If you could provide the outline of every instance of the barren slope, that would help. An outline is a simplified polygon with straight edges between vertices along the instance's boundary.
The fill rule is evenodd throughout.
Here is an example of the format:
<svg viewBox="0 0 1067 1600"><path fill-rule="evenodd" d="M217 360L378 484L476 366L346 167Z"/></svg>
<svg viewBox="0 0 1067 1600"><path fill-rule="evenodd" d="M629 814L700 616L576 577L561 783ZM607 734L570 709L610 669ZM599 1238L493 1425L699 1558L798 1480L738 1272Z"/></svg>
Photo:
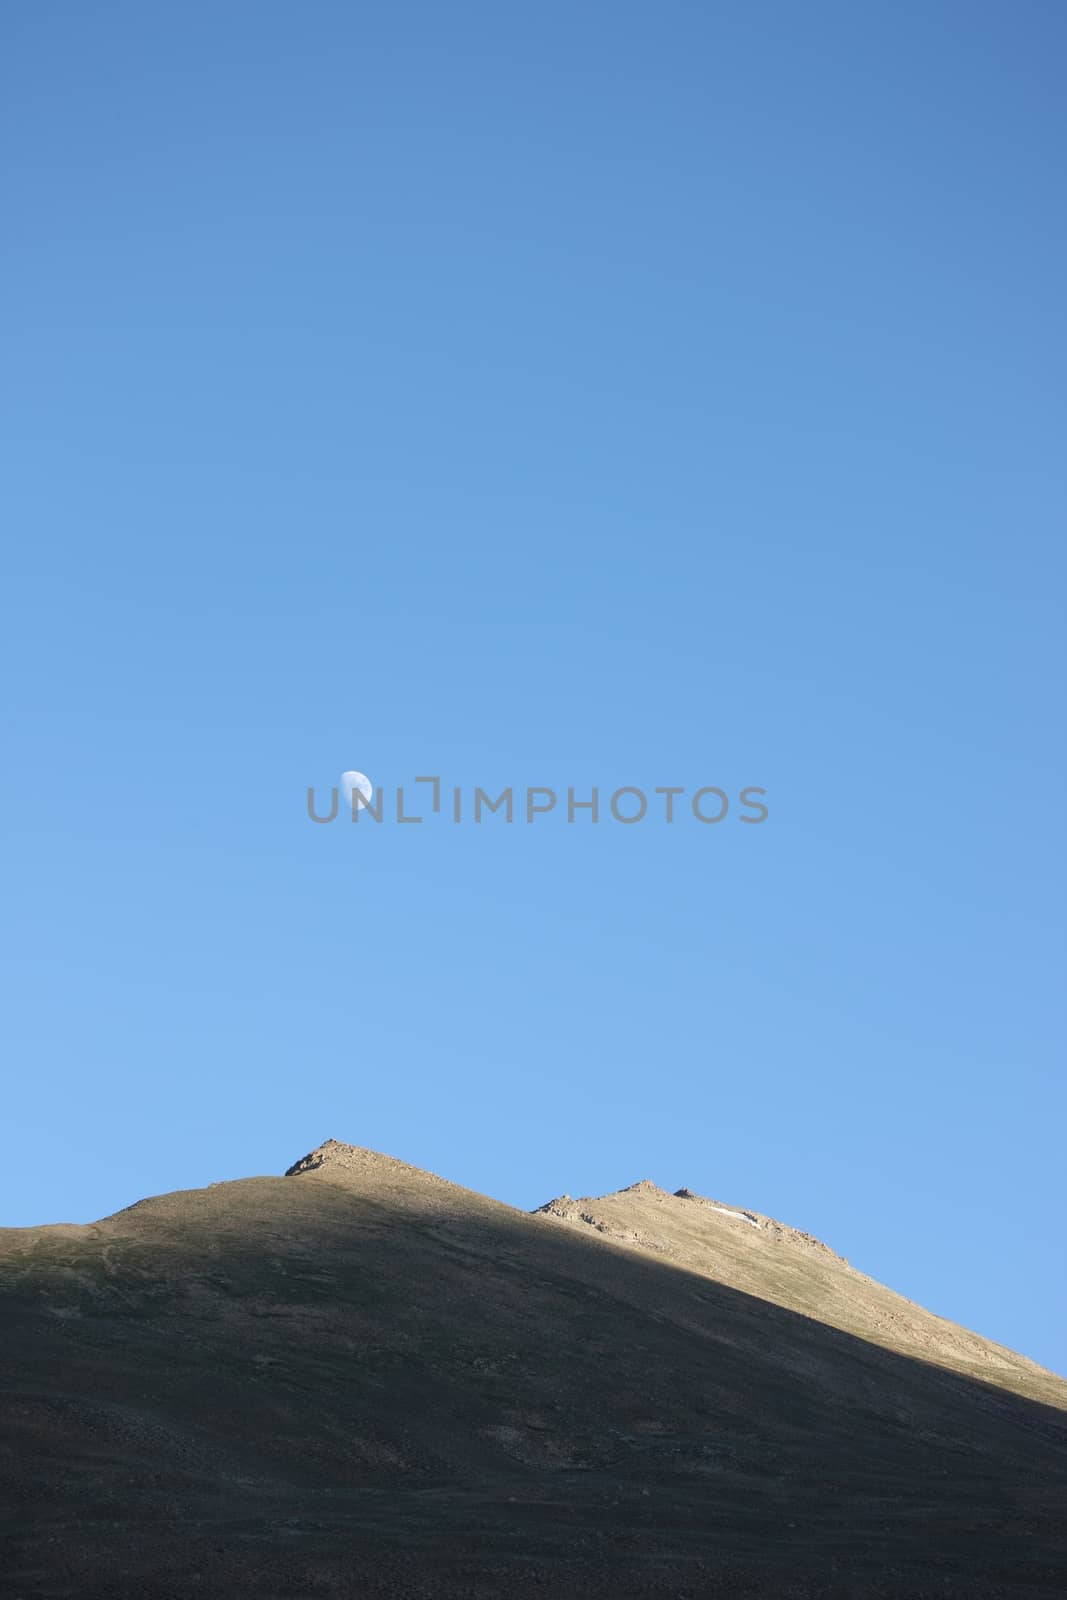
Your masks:
<svg viewBox="0 0 1067 1600"><path fill-rule="evenodd" d="M555 1213L524 1214L386 1157L329 1142L284 1178L252 1179L150 1199L96 1225L0 1232L0 1324L3 1328L0 1555L13 1596L397 1596L890 1596L1059 1596L1067 1578L1062 1502L1067 1485L1067 1386L1039 1369L898 1300L814 1245L645 1186L592 1202L555 1202Z"/></svg>
<svg viewBox="0 0 1067 1600"><path fill-rule="evenodd" d="M644 1179L633 1186L603 1197L572 1200L568 1195L549 1202L538 1213L570 1226L595 1231L634 1249L659 1255L664 1259L893 1350L915 1356L1054 1405L1065 1405L1065 1381L1024 1357L923 1309L858 1271L823 1242L759 1213L711 1200L684 1189L672 1194Z"/></svg>

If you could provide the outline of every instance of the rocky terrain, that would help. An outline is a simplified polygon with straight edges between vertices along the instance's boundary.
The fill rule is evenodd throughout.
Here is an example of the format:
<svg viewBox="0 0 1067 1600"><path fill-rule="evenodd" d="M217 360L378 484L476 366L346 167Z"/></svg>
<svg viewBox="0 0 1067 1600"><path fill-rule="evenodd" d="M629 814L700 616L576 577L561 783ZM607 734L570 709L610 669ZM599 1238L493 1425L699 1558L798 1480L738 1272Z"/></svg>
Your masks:
<svg viewBox="0 0 1067 1600"><path fill-rule="evenodd" d="M646 1182L598 1199L558 1198L530 1215L369 1150L329 1141L277 1178L255 1178L147 1199L94 1225L0 1230L0 1580L13 1600L214 1597L638 1597L1058 1597L1067 1592L1067 1383L1023 1358L926 1312L858 1272L818 1241L753 1210Z"/></svg>

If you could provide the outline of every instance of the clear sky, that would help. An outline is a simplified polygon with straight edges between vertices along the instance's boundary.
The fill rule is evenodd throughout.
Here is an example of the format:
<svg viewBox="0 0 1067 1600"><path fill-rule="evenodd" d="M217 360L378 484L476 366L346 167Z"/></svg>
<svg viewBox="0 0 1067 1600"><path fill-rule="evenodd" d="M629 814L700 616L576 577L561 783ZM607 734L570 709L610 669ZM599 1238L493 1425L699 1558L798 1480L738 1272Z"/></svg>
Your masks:
<svg viewBox="0 0 1067 1600"><path fill-rule="evenodd" d="M149 1193L282 1169L329 1135L387 1151L521 1206L653 1179L766 1211L813 1232L912 1299L1065 1370L1062 1282L1063 653L1065 9L1049 3L569 4L46 4L5 8L5 733L5 1077L0 1222L91 1220ZM575 821L312 825L304 806L352 767L388 789L435 772L450 786L644 787L766 787L765 824L674 822Z"/></svg>

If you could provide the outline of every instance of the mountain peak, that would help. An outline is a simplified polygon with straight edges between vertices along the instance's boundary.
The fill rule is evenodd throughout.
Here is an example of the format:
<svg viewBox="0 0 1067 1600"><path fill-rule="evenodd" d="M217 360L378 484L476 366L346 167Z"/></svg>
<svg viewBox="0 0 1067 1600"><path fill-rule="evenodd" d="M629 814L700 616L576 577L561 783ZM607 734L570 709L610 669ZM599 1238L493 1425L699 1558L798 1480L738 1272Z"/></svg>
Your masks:
<svg viewBox="0 0 1067 1600"><path fill-rule="evenodd" d="M346 1157L370 1153L353 1146L329 1137L313 1150L301 1158L286 1170L284 1176L289 1177L319 1169L328 1164L339 1161L344 1162Z"/></svg>
<svg viewBox="0 0 1067 1600"><path fill-rule="evenodd" d="M379 1151L329 1138L289 1167L284 1174L285 1178L317 1176L353 1189L374 1193L390 1192L391 1196L424 1194L431 1188L439 1198L446 1191L460 1192L459 1187L436 1174Z"/></svg>
<svg viewBox="0 0 1067 1600"><path fill-rule="evenodd" d="M288 1178L318 1171L327 1171L331 1173L349 1173L392 1170L427 1176L409 1164L377 1151L329 1138L289 1167L283 1175Z"/></svg>
<svg viewBox="0 0 1067 1600"><path fill-rule="evenodd" d="M666 1199L673 1198L671 1194L646 1177L617 1192L623 1194L644 1195L650 1197Z"/></svg>

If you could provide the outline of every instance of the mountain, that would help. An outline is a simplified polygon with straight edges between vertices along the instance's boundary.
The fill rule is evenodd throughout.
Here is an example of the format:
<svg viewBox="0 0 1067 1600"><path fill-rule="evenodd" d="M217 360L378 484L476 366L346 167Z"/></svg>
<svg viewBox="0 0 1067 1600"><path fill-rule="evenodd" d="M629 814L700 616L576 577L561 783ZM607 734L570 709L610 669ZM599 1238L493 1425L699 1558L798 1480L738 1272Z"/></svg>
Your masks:
<svg viewBox="0 0 1067 1600"><path fill-rule="evenodd" d="M864 1276L816 1240L756 1212L646 1182L598 1199L559 1198L529 1215L378 1153L329 1140L278 1178L253 1178L144 1200L95 1225L0 1230L0 1568L14 1600L185 1600L185 1596L358 1597L369 1600L683 1597L1060 1597L1067 1589L1067 1383L1023 1358L926 1312Z"/></svg>

